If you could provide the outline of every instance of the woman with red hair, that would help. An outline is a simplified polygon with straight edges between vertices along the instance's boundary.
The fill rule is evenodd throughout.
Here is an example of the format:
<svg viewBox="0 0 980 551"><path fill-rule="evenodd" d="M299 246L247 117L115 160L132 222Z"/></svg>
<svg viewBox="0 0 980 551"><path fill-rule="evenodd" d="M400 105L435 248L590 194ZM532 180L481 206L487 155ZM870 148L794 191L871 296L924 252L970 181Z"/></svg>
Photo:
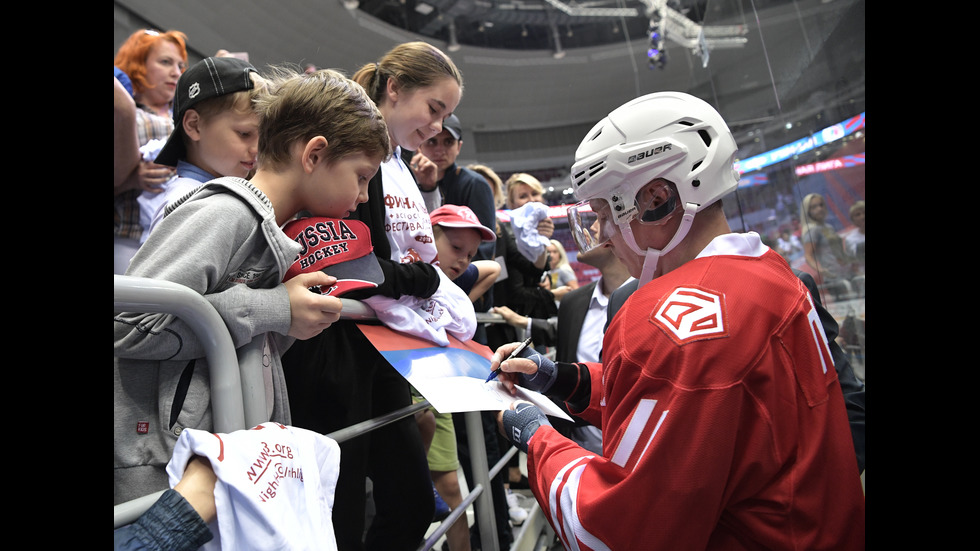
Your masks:
<svg viewBox="0 0 980 551"><path fill-rule="evenodd" d="M134 33L120 46L113 64L127 74L132 82L134 99L139 106L161 116L172 117L172 103L176 90L177 81L187 65L186 34L174 30L163 32L141 28Z"/></svg>
<svg viewBox="0 0 980 551"><path fill-rule="evenodd" d="M132 84L133 98L136 104L136 132L144 161L114 188L114 273L123 275L138 247L143 229L139 221L138 195L143 191L163 191L162 186L173 174L173 168L151 162L159 148L149 143L155 139L161 148L173 130L172 106L178 80L187 65L186 35L178 30L163 32L141 28L135 32L120 46L113 64L128 76Z"/></svg>

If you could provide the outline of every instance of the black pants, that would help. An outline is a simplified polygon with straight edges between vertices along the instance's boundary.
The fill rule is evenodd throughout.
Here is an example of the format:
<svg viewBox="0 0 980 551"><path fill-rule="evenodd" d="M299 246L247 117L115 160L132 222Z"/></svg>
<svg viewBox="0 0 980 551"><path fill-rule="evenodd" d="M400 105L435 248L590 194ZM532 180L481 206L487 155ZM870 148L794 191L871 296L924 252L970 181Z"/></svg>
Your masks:
<svg viewBox="0 0 980 551"><path fill-rule="evenodd" d="M333 510L333 525L340 551L414 551L422 542L433 517L434 499L425 451L414 415L341 443L341 460ZM293 425L325 434L412 404L409 384L376 350L352 322L339 322L313 339L295 342L283 357ZM373 483L374 518L365 535L366 479L369 475Z"/></svg>
<svg viewBox="0 0 980 551"><path fill-rule="evenodd" d="M489 490L492 498L498 542L501 549L505 550L509 548L513 542L513 533L509 521L509 507L506 500L506 494L504 486L504 478L507 474L506 468L491 479ZM453 413L453 419L457 440L457 451L460 463L468 483L472 484L475 479L472 470L471 458L464 414L460 413ZM488 465L490 469L499 461L502 455L497 436L496 411L482 411L481 415ZM479 523L475 523L471 528L471 548L476 549L482 548ZM474 504L478 507L479 503Z"/></svg>

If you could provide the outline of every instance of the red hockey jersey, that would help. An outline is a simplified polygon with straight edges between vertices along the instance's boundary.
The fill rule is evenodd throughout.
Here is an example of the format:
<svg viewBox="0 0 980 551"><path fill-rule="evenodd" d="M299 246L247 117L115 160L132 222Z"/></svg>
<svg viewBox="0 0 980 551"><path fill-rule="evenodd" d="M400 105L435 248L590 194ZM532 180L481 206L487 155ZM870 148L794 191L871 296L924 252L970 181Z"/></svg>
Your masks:
<svg viewBox="0 0 980 551"><path fill-rule="evenodd" d="M730 234L716 238L698 258L644 285L633 294L609 325L603 344L603 364L588 364L592 380L591 404L580 415L603 430L603 455L599 458L546 426L529 441L528 468L532 489L556 533L570 550L723 549L851 550L865 548L865 504L843 399L825 336L807 290L781 257L752 234Z"/></svg>

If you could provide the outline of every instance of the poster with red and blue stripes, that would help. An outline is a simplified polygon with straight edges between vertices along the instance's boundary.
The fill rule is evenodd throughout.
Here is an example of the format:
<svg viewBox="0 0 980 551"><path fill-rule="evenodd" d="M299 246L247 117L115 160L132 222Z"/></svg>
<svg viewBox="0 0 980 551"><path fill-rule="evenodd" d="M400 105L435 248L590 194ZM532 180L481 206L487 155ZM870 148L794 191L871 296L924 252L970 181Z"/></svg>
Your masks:
<svg viewBox="0 0 980 551"><path fill-rule="evenodd" d="M507 409L514 401L523 400L530 401L539 407L543 413L571 420L568 415L544 395L518 386L517 395L513 397L498 380L485 382L490 370L492 351L484 345L471 341L463 342L450 335L449 347L442 347L422 338L396 331L382 325L358 324L359 328L391 365L417 389L440 413Z"/></svg>

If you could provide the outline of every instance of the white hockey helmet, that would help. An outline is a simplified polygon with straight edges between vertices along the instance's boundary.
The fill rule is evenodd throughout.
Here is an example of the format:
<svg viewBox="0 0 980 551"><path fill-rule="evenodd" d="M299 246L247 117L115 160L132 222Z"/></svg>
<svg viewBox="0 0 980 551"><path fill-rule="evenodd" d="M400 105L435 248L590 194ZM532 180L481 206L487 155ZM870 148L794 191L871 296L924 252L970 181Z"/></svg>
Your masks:
<svg viewBox="0 0 980 551"><path fill-rule="evenodd" d="M657 92L637 98L614 110L590 130L577 149L570 176L575 197L583 203L600 198L609 206L611 221L618 225L627 241L637 254L645 254L653 260L672 249L686 234L694 214L736 189L739 177L734 167L737 145L725 121L710 104L692 95L679 92ZM684 208L685 221L668 246L659 251L640 251L628 226L638 215L641 222L655 223L678 208ZM664 179L676 185L678 204L672 203L669 207L641 213L635 197L643 186L656 179ZM599 243L579 217L579 212L588 209L581 203L569 209L570 227L585 231L575 236L580 249L594 247Z"/></svg>

